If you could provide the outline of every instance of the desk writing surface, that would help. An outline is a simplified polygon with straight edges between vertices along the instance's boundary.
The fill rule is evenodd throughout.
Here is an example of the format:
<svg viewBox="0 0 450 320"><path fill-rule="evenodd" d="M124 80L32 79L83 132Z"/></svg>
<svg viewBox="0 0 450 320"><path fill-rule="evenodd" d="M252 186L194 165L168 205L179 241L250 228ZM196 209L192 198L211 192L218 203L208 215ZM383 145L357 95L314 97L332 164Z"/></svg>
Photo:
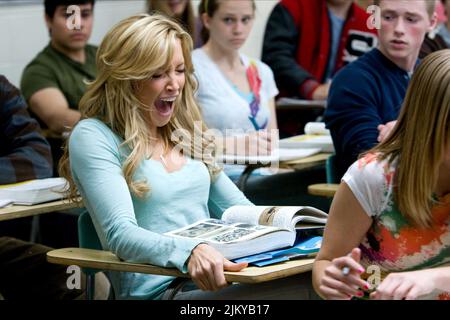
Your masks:
<svg viewBox="0 0 450 320"><path fill-rule="evenodd" d="M308 100L292 98L288 98L284 97L285 98L281 98L276 101L276 109L279 110L295 110L320 109L325 109L327 104L327 100Z"/></svg>
<svg viewBox="0 0 450 320"><path fill-rule="evenodd" d="M325 165L327 160L331 154L329 153L320 153L315 155L308 157L296 160L284 161L280 162L280 168L289 168L297 170L299 170L315 166L321 165Z"/></svg>
<svg viewBox="0 0 450 320"><path fill-rule="evenodd" d="M77 265L81 267L126 272L137 272L141 273L163 275L181 277L189 277L189 275L181 273L178 269L170 268L165 268L147 264L139 263L133 263L122 261L115 255L112 252L79 248L64 248L53 250L47 253L47 260L51 263L66 265ZM299 259L285 262L260 268L256 267L249 267L239 272L224 271L227 282L254 283L258 283L286 277L312 270L314 259Z"/></svg>
<svg viewBox="0 0 450 320"><path fill-rule="evenodd" d="M80 207L76 203L70 202L66 199L55 201L45 203L28 206L20 205L14 205L4 208L0 208L0 221L8 220L47 213L71 209Z"/></svg>
<svg viewBox="0 0 450 320"><path fill-rule="evenodd" d="M302 170L319 166L325 166L326 161L331 154L329 153L320 153L307 157L301 158L296 160L282 161L276 164L278 168L287 169ZM255 169L272 165L272 163L267 163L264 165L259 163L257 164L248 164L244 171L241 175L237 184L240 190L244 192L245 190L246 183L251 174Z"/></svg>
<svg viewBox="0 0 450 320"><path fill-rule="evenodd" d="M337 191L339 187L339 184L314 184L308 186L308 193L312 195L322 196L329 197L334 197L334 196Z"/></svg>

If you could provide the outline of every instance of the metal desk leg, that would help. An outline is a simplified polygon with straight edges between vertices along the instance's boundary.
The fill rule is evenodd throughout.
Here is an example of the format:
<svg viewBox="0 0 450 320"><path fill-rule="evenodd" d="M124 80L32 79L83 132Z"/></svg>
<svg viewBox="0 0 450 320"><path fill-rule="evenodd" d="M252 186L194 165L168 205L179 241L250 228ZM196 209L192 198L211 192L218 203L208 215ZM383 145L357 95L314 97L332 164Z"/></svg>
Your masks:
<svg viewBox="0 0 450 320"><path fill-rule="evenodd" d="M243 172L240 177L237 186L238 184L238 187L243 193L245 190L246 183L251 174L257 167L258 166L248 165Z"/></svg>

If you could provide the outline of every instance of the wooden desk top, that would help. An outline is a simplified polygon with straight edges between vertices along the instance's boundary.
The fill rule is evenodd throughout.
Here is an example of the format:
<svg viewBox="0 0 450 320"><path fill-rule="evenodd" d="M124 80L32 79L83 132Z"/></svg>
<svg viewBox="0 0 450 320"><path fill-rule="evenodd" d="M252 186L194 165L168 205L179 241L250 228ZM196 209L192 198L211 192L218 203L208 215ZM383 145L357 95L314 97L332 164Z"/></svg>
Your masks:
<svg viewBox="0 0 450 320"><path fill-rule="evenodd" d="M321 153L308 157L303 158L296 160L284 161L280 162L280 168L285 168L299 170L303 169L320 165L325 165L327 160L331 154L329 153Z"/></svg>
<svg viewBox="0 0 450 320"><path fill-rule="evenodd" d="M189 274L183 274L177 269L164 268L152 265L139 263L133 263L122 261L115 255L108 251L95 250L78 248L65 248L53 250L47 253L47 260L51 263L66 265L77 265L81 267L106 270L116 271L137 272L141 273L163 275L189 278ZM228 282L253 283L259 283L286 277L297 274L310 271L312 270L314 259L299 259L260 268L256 267L249 267L239 272L233 272L225 271L225 277Z"/></svg>
<svg viewBox="0 0 450 320"><path fill-rule="evenodd" d="M312 195L323 196L332 198L335 194L336 193L339 186L339 184L314 184L308 186L308 193Z"/></svg>
<svg viewBox="0 0 450 320"><path fill-rule="evenodd" d="M78 205L65 199L63 200L54 201L41 204L33 205L29 206L19 205L15 205L0 209L0 221L9 220L46 213L65 210L71 209L80 207Z"/></svg>
<svg viewBox="0 0 450 320"><path fill-rule="evenodd" d="M291 110L316 109L320 109L324 110L326 108L327 102L326 100L322 100L318 101L314 100L307 100L301 99L289 98L283 97L285 98L281 98L276 101L276 107L277 111L282 110Z"/></svg>

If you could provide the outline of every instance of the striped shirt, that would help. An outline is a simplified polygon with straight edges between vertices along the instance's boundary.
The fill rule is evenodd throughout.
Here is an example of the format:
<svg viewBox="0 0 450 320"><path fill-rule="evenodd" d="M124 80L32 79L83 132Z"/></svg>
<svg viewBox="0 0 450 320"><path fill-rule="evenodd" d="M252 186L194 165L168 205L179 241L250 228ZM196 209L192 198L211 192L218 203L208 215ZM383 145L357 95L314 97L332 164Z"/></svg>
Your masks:
<svg viewBox="0 0 450 320"><path fill-rule="evenodd" d="M27 106L25 101L18 89L11 84L4 76L0 75L0 184L8 184L32 179L52 177L52 161L50 147L48 143L45 139L39 132L40 128L36 120L32 119L27 111Z"/></svg>

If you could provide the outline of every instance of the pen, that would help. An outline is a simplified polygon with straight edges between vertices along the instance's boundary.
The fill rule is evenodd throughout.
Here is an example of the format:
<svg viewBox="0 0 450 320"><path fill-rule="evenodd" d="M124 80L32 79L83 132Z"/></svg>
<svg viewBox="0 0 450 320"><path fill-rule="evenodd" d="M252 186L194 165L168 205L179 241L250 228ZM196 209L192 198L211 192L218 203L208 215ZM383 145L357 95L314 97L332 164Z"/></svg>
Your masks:
<svg viewBox="0 0 450 320"><path fill-rule="evenodd" d="M350 268L348 267L344 267L342 270L342 275L346 276L349 275L350 271Z"/></svg>

